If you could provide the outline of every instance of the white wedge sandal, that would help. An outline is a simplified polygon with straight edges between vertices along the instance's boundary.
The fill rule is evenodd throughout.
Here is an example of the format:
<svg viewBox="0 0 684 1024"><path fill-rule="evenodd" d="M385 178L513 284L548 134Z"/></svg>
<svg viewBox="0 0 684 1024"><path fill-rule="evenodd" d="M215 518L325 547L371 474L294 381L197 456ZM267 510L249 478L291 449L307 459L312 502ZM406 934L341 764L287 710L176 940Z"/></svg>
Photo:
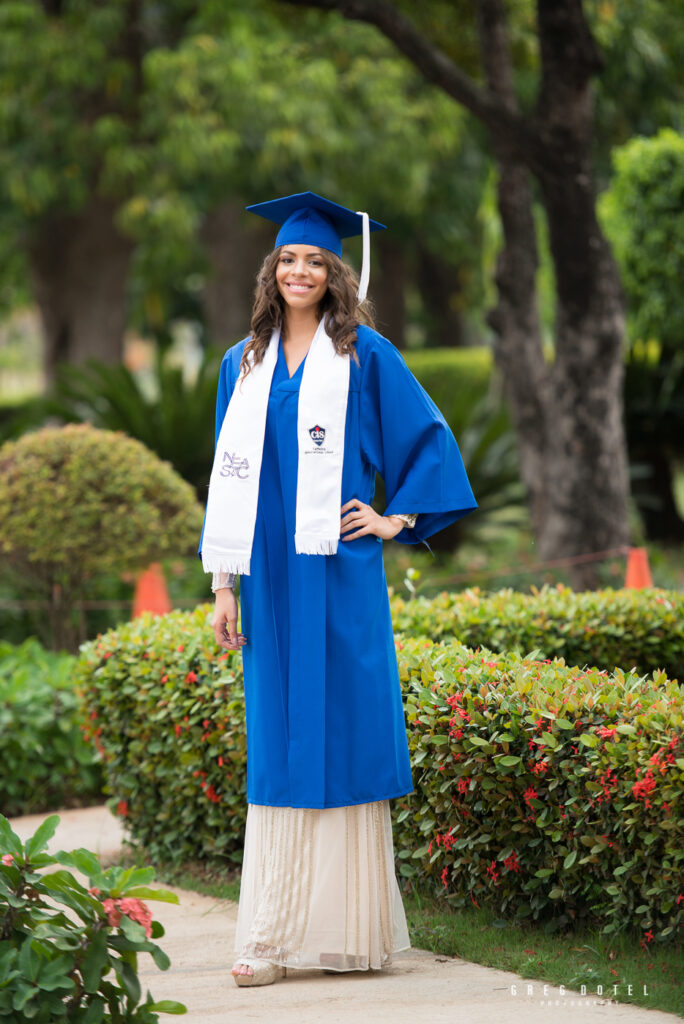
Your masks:
<svg viewBox="0 0 684 1024"><path fill-rule="evenodd" d="M242 987L268 985L274 983L279 977L286 977L286 967L262 959L242 957L235 962L234 967L244 965L252 968L253 974L233 974L236 985Z"/></svg>

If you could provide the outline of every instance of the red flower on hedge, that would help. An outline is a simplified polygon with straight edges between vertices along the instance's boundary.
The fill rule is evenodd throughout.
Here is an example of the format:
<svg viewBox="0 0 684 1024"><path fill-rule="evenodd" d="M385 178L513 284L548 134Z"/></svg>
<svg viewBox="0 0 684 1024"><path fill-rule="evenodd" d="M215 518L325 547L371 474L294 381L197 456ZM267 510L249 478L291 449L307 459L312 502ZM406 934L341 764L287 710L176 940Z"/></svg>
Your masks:
<svg viewBox="0 0 684 1024"><path fill-rule="evenodd" d="M490 876L495 884L498 883L499 873L497 869L495 860L491 860L489 864L486 869L486 874Z"/></svg>
<svg viewBox="0 0 684 1024"><path fill-rule="evenodd" d="M116 806L116 813L120 816L125 817L129 814L128 800L120 800Z"/></svg>
<svg viewBox="0 0 684 1024"><path fill-rule="evenodd" d="M640 799L645 799L645 805L650 807L650 801L647 796L655 789L656 783L651 770L649 769L643 778L634 783L632 787L632 792L635 798Z"/></svg>
<svg viewBox="0 0 684 1024"><path fill-rule="evenodd" d="M538 798L538 793L534 788L530 786L525 790L523 795L526 803L531 806L530 800Z"/></svg>
<svg viewBox="0 0 684 1024"><path fill-rule="evenodd" d="M516 872L520 872L520 864L518 858L517 853L514 849L511 854L506 858L504 860L504 866L508 869Z"/></svg>
<svg viewBox="0 0 684 1024"><path fill-rule="evenodd" d="M448 867L445 866L441 874L441 880L446 890L448 883L447 884L448 873Z"/></svg>
<svg viewBox="0 0 684 1024"><path fill-rule="evenodd" d="M190 683L194 683L198 681L198 675L193 671L189 671L185 677L185 681Z"/></svg>

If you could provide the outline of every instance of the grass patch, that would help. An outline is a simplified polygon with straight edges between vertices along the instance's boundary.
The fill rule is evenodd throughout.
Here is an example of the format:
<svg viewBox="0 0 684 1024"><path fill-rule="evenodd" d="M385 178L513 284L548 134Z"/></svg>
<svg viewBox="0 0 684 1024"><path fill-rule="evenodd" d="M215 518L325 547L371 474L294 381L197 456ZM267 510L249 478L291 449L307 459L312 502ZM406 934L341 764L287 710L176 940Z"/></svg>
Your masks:
<svg viewBox="0 0 684 1024"><path fill-rule="evenodd" d="M161 883L192 891L219 899L238 902L240 890L240 869L212 866L198 862L192 862L180 866L164 865L155 865L156 880Z"/></svg>
<svg viewBox="0 0 684 1024"><path fill-rule="evenodd" d="M642 1007L681 1015L684 1004L684 979L681 968L681 949L674 946L642 947L640 937L628 934L617 936L600 936L597 930L579 927L571 933L549 933L541 925L503 920L485 908L452 909L439 900L415 891L403 897L412 945L445 956L455 956L468 961L517 973L522 977L545 982L555 989L560 985L577 992L586 984L587 998L596 997L598 986L602 986L603 998ZM555 991L548 996L556 999L559 994Z"/></svg>

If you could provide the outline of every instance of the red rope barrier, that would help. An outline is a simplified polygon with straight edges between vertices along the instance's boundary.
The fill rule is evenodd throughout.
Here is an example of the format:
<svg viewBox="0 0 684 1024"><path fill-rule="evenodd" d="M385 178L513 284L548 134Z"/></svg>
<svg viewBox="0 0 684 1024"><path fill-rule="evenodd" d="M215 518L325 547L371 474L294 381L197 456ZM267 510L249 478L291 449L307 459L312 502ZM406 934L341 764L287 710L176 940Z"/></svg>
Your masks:
<svg viewBox="0 0 684 1024"><path fill-rule="evenodd" d="M474 569L466 573L457 574L439 582L446 584L470 580L474 576L493 577L534 573L551 568L559 568L576 564L605 560L612 557L626 557L631 549L628 545L616 548L573 556L537 563L530 566L512 567L504 567L494 570L482 570ZM425 580L427 585L431 580Z"/></svg>
<svg viewBox="0 0 684 1024"><path fill-rule="evenodd" d="M457 574L446 579L434 580L426 579L424 583L438 582L442 585L472 580L473 576L490 577L536 573L547 569L558 568L595 561L607 560L616 557L626 557L631 550L628 545L615 548L536 563L530 566L504 567L494 570L482 570L474 569L466 573ZM88 600L81 603L84 610L97 610L130 609L132 600ZM50 603L45 600L23 600L0 599L0 608L34 609L47 607ZM173 602L175 608L193 607L205 602L194 599L181 599Z"/></svg>

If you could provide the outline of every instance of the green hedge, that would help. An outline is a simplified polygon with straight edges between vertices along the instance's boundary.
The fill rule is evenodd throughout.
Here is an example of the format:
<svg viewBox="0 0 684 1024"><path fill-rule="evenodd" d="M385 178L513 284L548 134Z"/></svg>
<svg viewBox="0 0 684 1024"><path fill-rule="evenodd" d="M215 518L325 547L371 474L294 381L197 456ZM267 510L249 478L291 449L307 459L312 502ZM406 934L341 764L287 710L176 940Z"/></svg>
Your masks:
<svg viewBox="0 0 684 1024"><path fill-rule="evenodd" d="M630 925L657 930L663 941L673 938L684 915L682 869L684 854L681 800L683 778L681 687L658 672L648 681L632 673L580 670L563 664L470 650L456 643L436 644L424 638L396 637L417 793L394 804L397 849L403 876L429 879L454 902L485 901L503 915L531 916L559 927L578 918L597 917L609 930ZM126 819L131 835L155 860L226 859L240 862L246 811L244 715L240 652L219 653L210 627L211 607L206 604L189 613L175 612L157 620L147 615L84 645L78 675L103 759L112 804Z"/></svg>
<svg viewBox="0 0 684 1024"><path fill-rule="evenodd" d="M101 799L103 781L100 763L92 746L83 739L85 721L72 683L76 658L72 655L46 652L34 637L17 647L0 641L0 799L0 812L7 816L32 813L63 807L90 805Z"/></svg>
<svg viewBox="0 0 684 1024"><path fill-rule="evenodd" d="M436 645L421 638L398 638L397 645L416 792L394 803L395 835L401 874L413 878L431 877L454 905L487 904L504 916L548 921L551 927L562 928L584 919L599 923L605 935L631 926L653 933L655 940L674 941L684 921L684 810L681 800L684 777L683 688L660 671L647 678L631 673L578 669L558 660L542 661L469 649L455 642Z"/></svg>
<svg viewBox="0 0 684 1024"><path fill-rule="evenodd" d="M127 820L132 837L146 848L155 860L179 864L189 860L226 857L240 861L246 813L246 743L240 652L220 652L210 626L210 606L202 605L190 612L174 612L159 618L147 613L83 645L75 680L90 719L91 734L102 757L106 781L105 792L112 795L111 807Z"/></svg>
<svg viewBox="0 0 684 1024"><path fill-rule="evenodd" d="M402 352L408 366L443 414L458 438L474 404L483 397L489 386L493 364L491 349L487 346L446 349L436 348Z"/></svg>
<svg viewBox="0 0 684 1024"><path fill-rule="evenodd" d="M611 671L616 667L651 672L661 668L670 677L681 679L684 666L684 594L655 588L640 590L627 589L578 592L559 584L526 594L508 588L492 593L483 593L477 587L458 593L444 592L431 599L420 597L407 600L395 594L391 601L394 630L416 636L427 636L434 640L454 638L470 647L485 646L495 651L517 651L526 654L536 650L541 658L563 657L568 663L593 666Z"/></svg>

